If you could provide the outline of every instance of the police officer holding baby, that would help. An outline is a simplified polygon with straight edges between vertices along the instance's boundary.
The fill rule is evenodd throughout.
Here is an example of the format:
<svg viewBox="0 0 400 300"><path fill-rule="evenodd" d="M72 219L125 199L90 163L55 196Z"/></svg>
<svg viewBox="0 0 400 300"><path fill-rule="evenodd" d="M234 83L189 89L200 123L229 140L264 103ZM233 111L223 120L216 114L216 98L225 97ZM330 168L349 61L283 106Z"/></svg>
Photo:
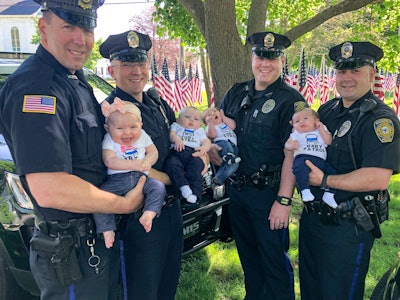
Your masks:
<svg viewBox="0 0 400 300"><path fill-rule="evenodd" d="M179 279L183 244L183 229L180 202L170 196L163 206L160 216L154 219L151 231L146 233L139 221L136 214L126 218L126 226L119 226L123 229L122 238L125 251L121 254L125 262L125 268L122 268L122 276L126 276L126 285L128 299L137 299L156 300L161 299L174 300ZM164 165L169 153L170 143L169 136L170 126L175 120L175 114L165 101L153 89L146 93L144 89L149 79L149 67L148 52L153 45L148 35L133 30L109 36L100 47L100 52L103 57L110 59L109 73L115 81L116 87L107 99L111 104L115 97L134 103L140 110L144 129L152 139L158 151L158 160L151 170L149 176L160 180L165 184L170 184L169 176L164 172Z"/></svg>
<svg viewBox="0 0 400 300"><path fill-rule="evenodd" d="M294 299L293 274L287 252L289 244L288 233L289 213L295 180L291 168L294 155L285 155L284 145L291 131L290 119L294 112L306 106L305 100L298 91L287 85L281 77L281 71L285 63L285 50L291 43L287 37L273 32L257 32L246 39L252 46L251 64L254 77L252 80L235 84L224 96L221 107L227 117L235 119L239 154L241 161L233 183L229 190L230 199L229 210L232 229L245 277L246 299Z"/></svg>
<svg viewBox="0 0 400 300"><path fill-rule="evenodd" d="M337 170L337 175L326 175L309 161L311 190L316 200L304 210L300 222L299 251L299 267L301 299L344 299L363 300L364 285L369 266L370 254L375 238L381 237L379 224L388 218L388 193L387 188L392 174L398 173L400 169L400 129L399 120L390 107L376 97L371 90L375 75L375 65L383 56L383 50L371 42L355 42L347 41L331 48L329 53L336 70L336 87L340 96L329 101L320 107L318 111L321 120L333 135L333 141L327 149L327 162ZM325 187L336 188L335 199L340 207L333 211L320 201Z"/></svg>
<svg viewBox="0 0 400 300"><path fill-rule="evenodd" d="M92 89L85 79L82 68L89 57L94 43L94 28L96 24L96 10L103 4L104 0L45 0L35 0L42 8L43 16L38 20L38 25L41 41L36 53L26 60L9 78L2 90L0 97L0 130L4 135L13 157L22 185L33 203L35 215L35 230L30 249L30 267L40 291L41 300L78 299L107 299L109 284L108 280L109 268L109 252L96 234L91 212L116 213L129 213L139 209L143 197L141 193L145 177L141 179L136 188L123 197L104 191L98 188L106 178L106 170L102 160L100 145L104 134L104 120Z"/></svg>

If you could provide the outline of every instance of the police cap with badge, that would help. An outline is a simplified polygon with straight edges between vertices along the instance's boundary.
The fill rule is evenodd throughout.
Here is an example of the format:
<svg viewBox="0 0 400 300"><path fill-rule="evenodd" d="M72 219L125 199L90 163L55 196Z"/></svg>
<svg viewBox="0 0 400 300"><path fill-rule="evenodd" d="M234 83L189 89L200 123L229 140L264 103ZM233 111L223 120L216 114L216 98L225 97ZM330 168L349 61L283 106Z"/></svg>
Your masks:
<svg viewBox="0 0 400 300"><path fill-rule="evenodd" d="M143 62L148 60L147 51L152 47L152 43L148 35L132 30L119 34L111 35L99 46L100 53L103 57L112 60L114 59L125 62Z"/></svg>
<svg viewBox="0 0 400 300"><path fill-rule="evenodd" d="M33 0L42 6L42 11L50 11L65 21L73 25L86 29L94 29L97 25L96 18L97 20L97 9L104 4L104 0Z"/></svg>
<svg viewBox="0 0 400 300"><path fill-rule="evenodd" d="M260 57L269 59L273 59L281 56L284 54L284 50L290 46L291 44L290 40L284 35L278 34L271 32L257 32L247 38L247 40L252 46L252 50L254 54Z"/></svg>
<svg viewBox="0 0 400 300"><path fill-rule="evenodd" d="M343 43L330 48L329 57L333 60L335 65L335 69L342 70L352 69L356 69L366 65L370 65L375 68L375 63L383 57L383 53L382 49L375 45L369 42L351 42L347 41Z"/></svg>

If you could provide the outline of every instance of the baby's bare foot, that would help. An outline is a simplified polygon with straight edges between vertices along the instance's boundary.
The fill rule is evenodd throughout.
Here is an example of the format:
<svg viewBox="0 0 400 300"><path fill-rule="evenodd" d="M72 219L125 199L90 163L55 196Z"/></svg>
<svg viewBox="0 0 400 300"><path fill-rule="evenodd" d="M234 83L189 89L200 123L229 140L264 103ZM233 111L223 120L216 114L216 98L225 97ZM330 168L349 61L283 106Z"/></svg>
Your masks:
<svg viewBox="0 0 400 300"><path fill-rule="evenodd" d="M105 245L107 249L111 248L113 245L115 238L115 232L113 231L105 231L104 233L103 231L104 241Z"/></svg>
<svg viewBox="0 0 400 300"><path fill-rule="evenodd" d="M152 226L152 222L156 215L156 213L152 211L144 211L142 215L139 219L139 221L142 225L147 233L151 231Z"/></svg>

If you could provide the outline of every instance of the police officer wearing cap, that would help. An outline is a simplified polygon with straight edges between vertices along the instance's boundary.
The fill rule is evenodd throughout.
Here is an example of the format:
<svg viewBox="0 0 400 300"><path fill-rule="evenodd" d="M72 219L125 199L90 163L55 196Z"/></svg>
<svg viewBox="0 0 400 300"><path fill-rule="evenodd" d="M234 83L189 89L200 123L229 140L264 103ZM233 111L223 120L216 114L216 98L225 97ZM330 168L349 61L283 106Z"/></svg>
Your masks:
<svg viewBox="0 0 400 300"><path fill-rule="evenodd" d="M92 89L84 77L82 69L91 52L94 42L93 29L96 25L96 9L103 4L102 0L79 1L75 0L34 0L42 6L43 16L38 22L41 41L36 53L29 58L11 75L1 91L0 100L0 128L10 148L22 185L33 203L35 215L35 231L31 240L30 255L30 267L40 291L41 299L91 299L95 300L107 299L108 285L109 252L96 234L91 212L118 213L128 213L137 210L142 202L143 177L135 189L123 197L106 192L98 188L106 178L106 169L102 162L101 144L104 133L104 120Z"/></svg>
<svg viewBox="0 0 400 300"><path fill-rule="evenodd" d="M388 187L391 175L400 172L400 129L399 120L390 107L376 97L371 90L375 74L375 63L383 57L383 51L377 46L369 42L345 42L329 49L329 57L333 60L336 71L336 87L340 96L329 101L320 107L318 111L321 120L334 135L332 143L327 149L327 161L338 171L338 175L327 175L309 162L311 190L316 197L312 207L304 210L300 222L299 249L299 262L301 298L306 300L311 299L363 299L365 278L368 271L371 249L375 239L381 236L379 224L388 218ZM335 200L340 204L337 211L328 211L320 202L325 187L336 188Z"/></svg>
<svg viewBox="0 0 400 300"><path fill-rule="evenodd" d="M287 37L273 32L258 32L248 37L247 41L252 45L251 61L254 78L249 81L235 84L224 96L221 106L225 114L236 121L236 132L238 139L239 155L242 159L229 190L230 199L229 214L234 237L245 276L246 300L261 299L294 299L292 267L287 252L289 245L288 228L290 207L295 181L291 168L293 157L284 153L284 144L291 131L290 120L293 113L307 105L300 93L285 83L281 76L281 71L285 63L284 50L292 44Z"/></svg>
<svg viewBox="0 0 400 300"><path fill-rule="evenodd" d="M126 286L128 293L128 299L165 300L174 300L179 279L183 241L183 229L180 202L174 197L169 197L162 209L160 216L153 221L152 231L146 233L138 220L137 214L125 218L126 224L121 237L123 241L125 267L122 271L123 277L126 273ZM158 160L151 170L149 176L159 179L165 184L171 184L168 176L164 172L164 165L169 153L170 143L169 136L170 126L175 120L175 113L153 88L144 93L145 86L149 79L149 67L147 54L152 46L149 36L136 31L129 31L119 34L111 35L100 45L100 52L103 57L110 59L109 73L115 81L116 87L106 100L111 104L116 97L126 101L130 101L138 106L142 115L143 129L149 134L157 148L159 153Z"/></svg>

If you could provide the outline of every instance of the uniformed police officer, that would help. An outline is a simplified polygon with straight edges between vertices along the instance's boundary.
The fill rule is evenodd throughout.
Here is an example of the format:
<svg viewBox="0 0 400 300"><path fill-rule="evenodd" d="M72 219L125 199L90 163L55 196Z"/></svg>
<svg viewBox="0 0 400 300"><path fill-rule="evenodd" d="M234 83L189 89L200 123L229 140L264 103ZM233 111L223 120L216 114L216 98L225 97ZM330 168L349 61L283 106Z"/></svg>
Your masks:
<svg viewBox="0 0 400 300"><path fill-rule="evenodd" d="M30 254L30 266L41 293L41 299L96 299L107 299L108 281L109 252L101 241L96 237L91 212L118 213L128 213L137 209L142 201L143 177L136 188L123 197L106 192L97 188L107 177L101 154L101 143L104 132L104 121L92 89L87 82L81 69L91 53L94 42L94 28L96 24L96 9L105 2L101 0L80 1L76 0L34 0L42 5L43 17L37 22L42 42L36 52L20 66L4 85L0 98L0 128L9 146L24 188L33 202L35 214L35 232L31 241Z"/></svg>
<svg viewBox="0 0 400 300"><path fill-rule="evenodd" d="M298 109L304 108L306 104L303 97L294 89L286 84L281 78L281 70L285 63L284 51L291 43L287 37L273 32L257 32L246 39L252 46L252 68L254 79L249 81L235 84L224 96L221 107L225 114L236 121L236 132L238 139L239 155L242 159L233 183L229 190L230 199L229 212L233 232L245 277L246 299L294 299L293 276L290 261L286 253L289 245L288 231L289 213L295 180L291 170L293 157L284 154L284 144L291 131L290 120L293 113Z"/></svg>
<svg viewBox="0 0 400 300"><path fill-rule="evenodd" d="M124 258L125 262L126 279L128 294L128 299L165 300L173 300L176 292L180 271L183 241L183 229L180 202L173 198L163 206L160 216L153 221L152 231L146 233L135 215L131 215L127 220L126 227L122 236L125 252ZM169 134L170 126L175 120L175 114L165 101L153 90L149 92L144 92L145 86L149 79L149 67L147 53L153 45L149 36L136 31L128 31L123 33L109 36L100 47L100 52L103 57L110 59L109 73L115 81L116 88L107 99L111 104L116 96L123 100L132 102L138 106L142 115L143 128L151 137L158 150L158 160L151 170L149 176L160 180L165 184L171 184L168 175L163 172L165 162L168 156L170 145Z"/></svg>
<svg viewBox="0 0 400 300"><path fill-rule="evenodd" d="M327 160L341 175L327 175L311 164L310 182L313 186L311 191L316 197L312 207L307 206L308 210L303 212L300 222L299 261L301 296L304 300L323 299L363 299L365 278L368 271L371 249L375 239L380 237L379 223L387 219L388 194L386 190L392 174L399 172L400 162L400 136L399 119L389 107L372 93L371 88L375 74L375 63L383 57L383 51L377 46L368 42L345 42L330 49L329 56L333 61L336 69L336 86L340 96L329 101L319 109L320 119L334 135L332 143L328 148ZM319 186L336 188L335 200L339 203L339 212L327 211L323 205L319 205L323 191Z"/></svg>

